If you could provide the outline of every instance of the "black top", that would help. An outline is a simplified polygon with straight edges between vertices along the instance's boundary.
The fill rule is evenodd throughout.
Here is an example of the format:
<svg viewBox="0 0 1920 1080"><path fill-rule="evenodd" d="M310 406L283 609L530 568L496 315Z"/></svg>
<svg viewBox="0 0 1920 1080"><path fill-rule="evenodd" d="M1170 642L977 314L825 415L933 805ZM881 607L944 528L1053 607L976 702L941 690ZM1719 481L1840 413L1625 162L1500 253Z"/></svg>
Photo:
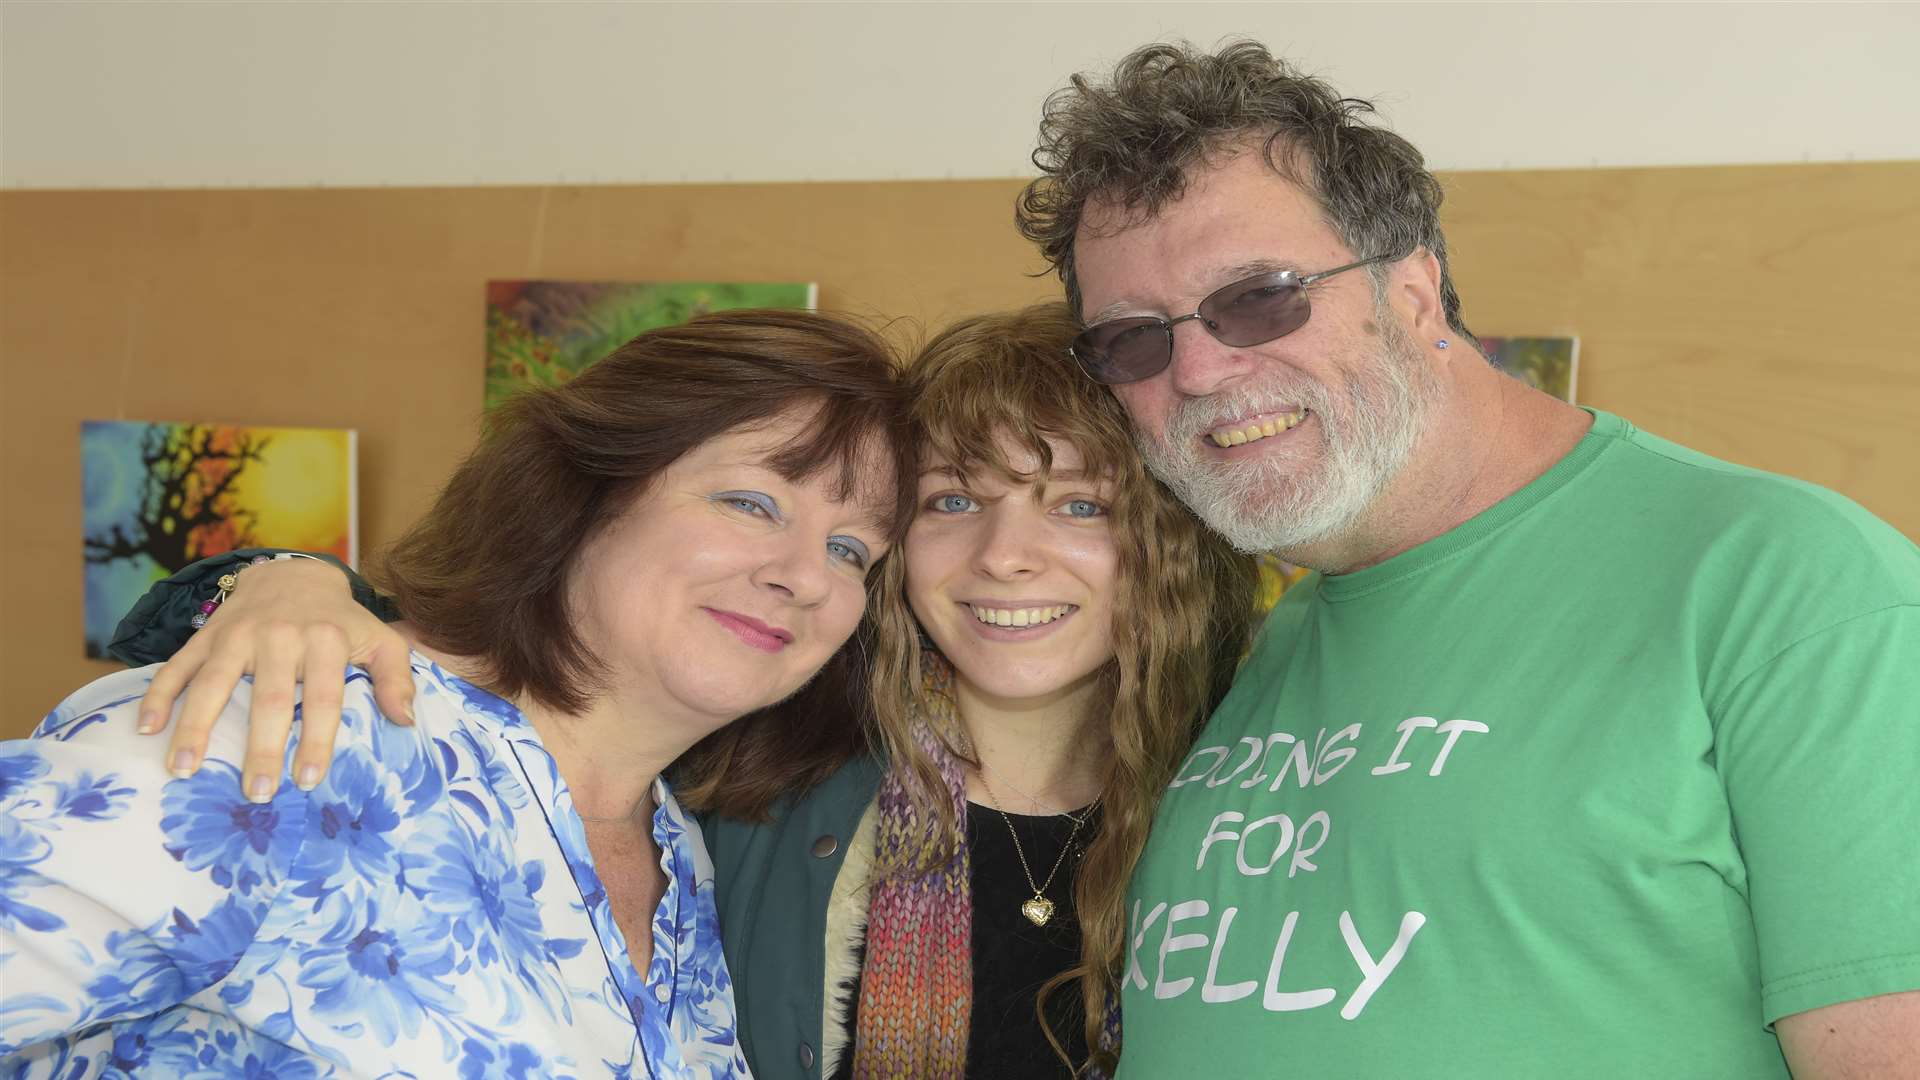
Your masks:
<svg viewBox="0 0 1920 1080"><path fill-rule="evenodd" d="M1098 824L1097 808L1073 838L1073 845L1043 895L1055 905L1047 924L1036 927L1021 911L1021 905L1033 897L1009 831L1009 821L1036 884L1043 883L1075 827L1065 815L1034 817L1000 813L990 807L969 803L967 834L971 853L973 984L972 1019L968 1041L967 1076L997 1080L1061 1080L1073 1074L1048 1043L1034 1007L1040 986L1079 961L1081 934L1072 899L1080 857ZM1085 1061L1088 1051L1078 980L1057 988L1048 998L1047 1010L1054 1032L1076 1064ZM833 1080L852 1077L852 1038ZM857 989L847 995L849 1037L856 1026Z"/></svg>

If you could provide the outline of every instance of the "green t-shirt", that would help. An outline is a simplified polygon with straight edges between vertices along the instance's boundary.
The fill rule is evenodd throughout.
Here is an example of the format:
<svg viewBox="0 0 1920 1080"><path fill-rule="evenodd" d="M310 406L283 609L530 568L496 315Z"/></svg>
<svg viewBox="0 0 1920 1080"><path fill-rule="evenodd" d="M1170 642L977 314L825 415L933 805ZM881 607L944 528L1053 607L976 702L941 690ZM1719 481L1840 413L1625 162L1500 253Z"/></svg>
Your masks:
<svg viewBox="0 0 1920 1080"><path fill-rule="evenodd" d="M1920 986L1920 549L1891 528L1833 492L1707 458L1598 412L1589 436L1541 478L1459 528L1364 572L1304 580L1276 608L1237 682L1171 783L1131 889L1121 1077L1762 1078L1788 1075L1771 1022L1806 1009Z"/></svg>

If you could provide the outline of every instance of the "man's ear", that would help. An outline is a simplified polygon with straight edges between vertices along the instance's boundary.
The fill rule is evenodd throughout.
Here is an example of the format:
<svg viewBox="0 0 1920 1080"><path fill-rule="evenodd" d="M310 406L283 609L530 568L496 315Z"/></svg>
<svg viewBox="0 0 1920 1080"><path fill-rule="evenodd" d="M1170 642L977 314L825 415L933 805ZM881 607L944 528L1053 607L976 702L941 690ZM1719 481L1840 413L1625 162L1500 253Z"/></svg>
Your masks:
<svg viewBox="0 0 1920 1080"><path fill-rule="evenodd" d="M1447 321L1441 296L1441 270L1438 260L1428 248L1422 246L1395 265L1389 281L1389 300L1418 339L1429 341L1447 337L1453 332Z"/></svg>

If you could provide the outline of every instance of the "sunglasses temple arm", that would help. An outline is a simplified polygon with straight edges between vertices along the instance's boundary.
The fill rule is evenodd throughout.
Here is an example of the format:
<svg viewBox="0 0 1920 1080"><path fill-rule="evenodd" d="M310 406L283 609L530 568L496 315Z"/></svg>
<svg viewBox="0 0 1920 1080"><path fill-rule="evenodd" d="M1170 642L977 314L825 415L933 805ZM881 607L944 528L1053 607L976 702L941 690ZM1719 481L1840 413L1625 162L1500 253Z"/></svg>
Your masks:
<svg viewBox="0 0 1920 1080"><path fill-rule="evenodd" d="M1379 255L1302 277L1297 279L1298 284L1304 286L1313 284L1319 281L1351 270L1378 263L1396 260L1405 256L1387 255Z"/></svg>

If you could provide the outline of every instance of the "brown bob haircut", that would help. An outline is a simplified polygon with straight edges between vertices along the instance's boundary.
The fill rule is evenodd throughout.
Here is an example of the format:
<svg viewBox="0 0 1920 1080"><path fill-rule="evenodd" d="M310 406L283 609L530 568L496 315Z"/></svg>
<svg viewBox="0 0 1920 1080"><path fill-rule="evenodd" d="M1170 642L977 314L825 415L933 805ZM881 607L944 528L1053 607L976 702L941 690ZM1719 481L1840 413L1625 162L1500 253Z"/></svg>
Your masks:
<svg viewBox="0 0 1920 1080"><path fill-rule="evenodd" d="M829 475L834 496L866 502L895 545L911 520L917 472L916 438L891 349L872 332L838 317L793 310L735 310L640 334L567 384L520 392L492 414L480 440L424 516L384 557L383 576L401 611L441 650L478 659L487 688L508 697L525 694L551 709L577 712L602 685L607 672L576 631L567 601L569 581L585 543L632 507L664 470L717 433L767 424L791 410L814 410L801 432L767 462L789 481ZM843 709L815 709L802 699L842 700L865 680L864 650L842 648L820 677L793 699L710 736L681 764L705 802L734 805L723 772L763 792L816 777L789 775L797 763L843 759L860 741L858 720Z"/></svg>

